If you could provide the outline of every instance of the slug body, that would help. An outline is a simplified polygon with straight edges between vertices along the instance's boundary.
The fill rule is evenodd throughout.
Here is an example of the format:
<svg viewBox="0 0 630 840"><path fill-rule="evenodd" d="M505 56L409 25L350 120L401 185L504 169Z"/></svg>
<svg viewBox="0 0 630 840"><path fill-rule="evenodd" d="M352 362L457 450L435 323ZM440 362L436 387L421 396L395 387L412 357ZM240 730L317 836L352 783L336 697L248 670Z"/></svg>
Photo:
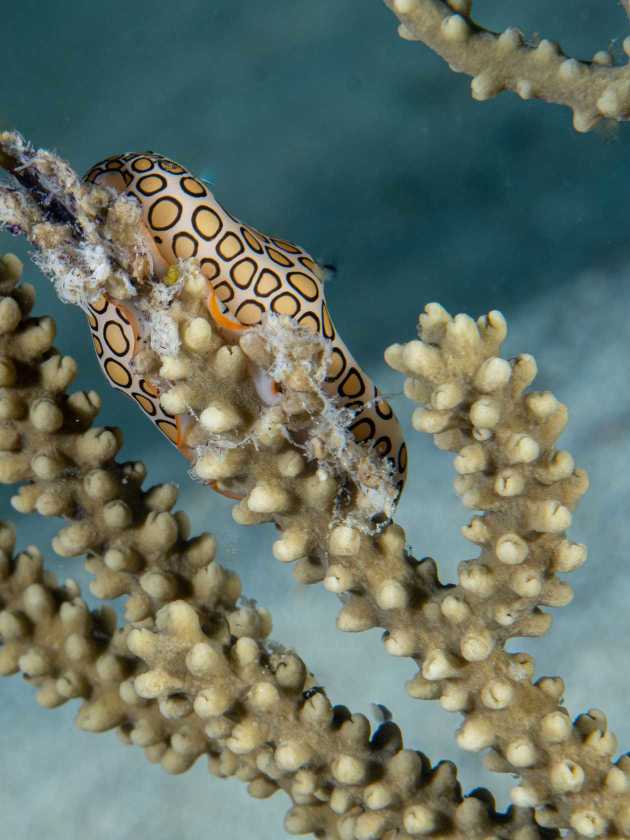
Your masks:
<svg viewBox="0 0 630 840"><path fill-rule="evenodd" d="M388 402L380 398L378 390L358 365L335 330L326 304L320 268L308 253L287 241L265 235L228 214L205 185L182 166L161 155L145 152L110 157L90 168L85 180L135 196L141 205L145 239L153 259L155 274L168 282L169 269L181 259L196 257L209 284L208 308L218 327L234 335L259 324L265 312L291 316L302 328L331 340L332 347L331 362L324 385L328 394L335 397L338 404L355 412L350 428L357 442L372 448L393 466L393 479L400 494L406 476L407 454L400 426ZM110 384L131 396L176 446L185 451L184 418L170 417L160 406L158 389L135 372L132 362L137 335L134 315L128 306L104 297L86 308L97 355ZM274 400L274 388L261 385L258 391L266 401Z"/></svg>

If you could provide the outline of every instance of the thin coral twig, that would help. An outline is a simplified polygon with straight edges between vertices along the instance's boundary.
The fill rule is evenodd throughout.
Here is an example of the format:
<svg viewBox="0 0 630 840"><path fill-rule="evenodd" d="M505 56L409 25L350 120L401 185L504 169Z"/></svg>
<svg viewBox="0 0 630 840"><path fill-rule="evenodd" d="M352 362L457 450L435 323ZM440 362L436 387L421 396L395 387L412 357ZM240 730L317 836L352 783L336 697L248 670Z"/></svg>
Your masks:
<svg viewBox="0 0 630 840"><path fill-rule="evenodd" d="M406 40L422 42L445 60L452 69L472 77L471 90L473 98L481 101L491 99L504 90L512 91L525 100L536 99L567 106L573 110L573 127L580 132L588 131L601 119L608 118L620 121L630 119L630 65L613 66L608 50L599 50L590 61L572 59L554 42L543 38L534 46L517 29L510 27L500 34L492 32L472 19L472 0L383 0L400 20L399 35ZM630 49L630 39L623 42L626 55ZM621 0L627 12L630 6L629 0Z"/></svg>

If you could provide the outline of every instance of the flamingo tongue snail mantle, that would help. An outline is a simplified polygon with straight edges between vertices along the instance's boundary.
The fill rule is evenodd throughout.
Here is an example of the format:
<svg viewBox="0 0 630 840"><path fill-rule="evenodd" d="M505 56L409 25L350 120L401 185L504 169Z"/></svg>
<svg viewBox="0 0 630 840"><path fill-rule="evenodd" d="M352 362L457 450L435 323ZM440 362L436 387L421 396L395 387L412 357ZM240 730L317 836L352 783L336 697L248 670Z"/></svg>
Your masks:
<svg viewBox="0 0 630 840"><path fill-rule="evenodd" d="M331 360L323 388L341 406L354 412L350 429L359 444L373 448L377 455L389 462L398 497L404 485L407 465L407 453L401 427L388 402L379 397L378 390L353 357L335 329L326 304L320 268L308 253L287 241L263 234L230 215L202 182L181 165L152 151L111 156L91 167L84 180L136 197L141 207L145 241L151 255L156 276L163 282L171 283L178 260L195 257L209 283L208 307L213 320L224 333L236 335L260 323L265 312L292 317L300 327L331 341ZM168 415L160 405L158 388L135 371L132 362L138 339L137 321L130 305L105 297L85 306L98 359L111 385L134 399L161 431L186 455L185 418ZM258 385L263 401L272 402L277 396L272 383Z"/></svg>

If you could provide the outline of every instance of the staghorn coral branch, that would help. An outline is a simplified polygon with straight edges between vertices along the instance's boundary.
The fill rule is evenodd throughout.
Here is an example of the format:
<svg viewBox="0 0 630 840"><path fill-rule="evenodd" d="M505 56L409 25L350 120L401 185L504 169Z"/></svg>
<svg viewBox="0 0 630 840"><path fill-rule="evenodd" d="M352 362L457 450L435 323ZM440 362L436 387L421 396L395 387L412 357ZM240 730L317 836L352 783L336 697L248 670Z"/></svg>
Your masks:
<svg viewBox="0 0 630 840"><path fill-rule="evenodd" d="M399 34L403 39L422 42L448 62L452 70L472 76L471 90L473 98L482 101L492 98L504 90L514 91L523 99L535 98L569 107L573 112L573 126L579 132L589 131L602 117L619 121L630 119L630 64L613 68L610 54L606 51L597 52L591 61L579 61L565 55L556 43L543 39L535 46L526 42L518 29L509 28L500 34L491 32L472 20L472 0L384 0L400 21ZM626 55L630 49L630 39L623 42ZM623 0L627 12L630 6Z"/></svg>
<svg viewBox="0 0 630 840"><path fill-rule="evenodd" d="M74 582L58 588L43 571L41 557L34 547L10 560L14 533L5 525L0 532L2 551L0 566L0 631L6 643L0 652L0 672L4 675L19 671L38 688L37 701L48 708L78 697L83 701L76 722L84 731L101 732L116 726L123 741L143 748L148 759L174 774L186 771L201 755L208 754L210 772L220 777L235 776L247 784L251 796L263 799L283 787L295 802L284 823L289 833L335 838L347 836L348 821L357 822L357 814L340 819L330 806L359 790L368 810L361 820L373 837L381 837L385 826L395 827L425 813L447 825L453 809L459 806L461 822L470 806L462 805L452 766L445 762L431 771L422 755L403 748L398 728L391 722L381 727L370 741L367 719L338 706L333 709L321 688L303 693L306 674L302 662L292 653L268 653L253 636L231 637L225 625L216 620L213 630L202 629L199 612L185 601L174 602L158 611L154 620L116 630L114 613L88 610ZM461 838L466 835L454 829L448 836ZM208 627L208 613L202 619Z"/></svg>
<svg viewBox="0 0 630 840"><path fill-rule="evenodd" d="M528 809L513 809L508 818L494 813L483 790L463 801L453 765L446 761L433 768L422 754L403 748L401 731L390 721L371 735L368 720L340 705L334 708L296 653L264 642L271 628L270 614L246 601L239 607L239 577L217 565L215 540L206 533L191 539L185 514L169 512L177 498L171 484L140 489L146 473L142 464L118 464L114 459L120 440L116 431L91 428L98 402L95 392L66 395L65 391L76 371L75 362L52 349L53 321L27 317L33 300L33 287L17 284L21 267L14 257L0 261L0 373L2 384L0 439L0 478L3 482L28 481L13 502L16 509L75 519L53 542L61 555L89 554L86 566L98 576L91 588L97 597L110 599L127 594L127 611L136 621L117 629L115 613L109 609L89 611L74 581L59 587L34 547L13 557L15 535L10 524L0 526L0 675L20 672L38 689L37 702L50 709L72 699L82 700L77 722L82 729L98 733L116 727L124 742L143 747L148 759L172 773L184 772L202 755L208 756L211 773L240 778L254 797L266 798L282 787L294 801L284 824L288 832L331 838L401 838L429 832L457 840L486 836L494 825L503 837L525 840L538 836Z"/></svg>
<svg viewBox="0 0 630 840"><path fill-rule="evenodd" d="M435 648L428 650L417 678L408 685L411 695L423 698L439 697L444 708L463 712L465 719L457 741L466 750L490 749L485 761L491 769L519 774L523 782L511 792L514 803L541 806L535 816L541 826L568 827L583 837L625 836L629 830L628 759L610 762L618 747L602 712L593 710L572 722L562 704L563 680L546 677L532 684L534 664L530 656L505 653L504 644L511 637L543 634L551 622L540 606L562 606L572 599L572 591L556 574L576 570L586 559L586 547L569 542L565 537L572 511L588 484L585 473L575 468L572 456L553 447L567 420L567 411L550 392L525 392L537 373L534 358L525 354L509 363L498 355L507 331L501 314L494 312L476 322L464 315L451 318L438 304L430 304L420 318L420 340L390 347L385 356L391 366L407 375L405 394L423 405L413 415L414 428L433 435L437 447L455 452L456 489L467 507L487 512L474 518L462 533L482 550L479 558L460 564L459 583L439 600L440 617L431 617L443 635L434 632Z"/></svg>
<svg viewBox="0 0 630 840"><path fill-rule="evenodd" d="M585 473L575 469L571 456L553 449L567 412L551 394L524 394L536 374L534 359L524 355L511 364L499 357L506 324L497 312L476 323L464 315L453 319L433 304L421 320L422 340L389 349L386 360L411 377L405 389L409 397L430 405L415 416L416 426L435 435L439 447L457 450L458 489L467 505L489 513L472 521L465 534L483 549L480 559L462 564L457 587L442 586L433 561L418 562L406 552L404 531L394 524L375 528L369 519L376 501L387 502L370 467L343 437L340 417L322 400L319 385L326 352L286 322L274 321L230 346L214 331L203 306L203 289L194 261L180 266L185 279L176 297L162 304L162 316L172 319L182 340L174 349L155 349L144 362L163 387L165 404L174 413L189 411L194 420L217 403L226 415L239 418L239 433L211 433L198 423L193 466L199 476L240 487L246 498L234 509L238 522L274 521L284 530L273 551L280 560L297 562L299 578L307 582L324 579L324 586L344 598L337 625L348 632L384 626L386 648L392 655L413 657L421 671L408 687L413 697L438 698L445 708L465 715L458 742L466 749L490 749L490 767L522 776L523 782L513 793L517 806L541 806L535 817L544 826L570 827L579 836L615 836L630 831L627 761L610 762L617 746L600 711L579 717L573 725L561 704L562 680L545 678L533 684L534 663L529 656L504 652L507 639L545 633L551 621L540 607L565 605L571 598L570 588L556 577L583 563L586 551L565 538L572 511L587 485ZM27 193L0 195L0 209L24 229L42 252L40 262L61 283L69 265L74 270L73 289L93 288L96 277L106 288L119 277L105 258L91 275L86 268L85 253L61 223L45 222ZM106 257L109 239L98 232L112 212L127 243L132 241L133 217L101 194L73 185L73 194L100 250ZM267 415L249 386L245 358L270 371L284 384L282 404ZM48 182L63 200L67 165L59 163L62 177L55 177L55 159L44 157ZM130 274L127 294L156 305L154 293ZM42 483L18 496L18 509L34 509ZM109 571L95 562L96 586L109 596ZM338 807L351 818L360 803L351 795ZM119 246L117 265L132 265L133 250ZM178 591L159 589L165 603L179 600ZM473 821L466 829L468 838L484 828ZM290 433L297 428L308 444L297 444ZM79 542L66 553L80 553L90 546ZM336 433L324 440L321 423ZM353 481L347 473L350 466L360 467ZM101 222L90 207L99 201ZM430 822L423 833L441 833Z"/></svg>

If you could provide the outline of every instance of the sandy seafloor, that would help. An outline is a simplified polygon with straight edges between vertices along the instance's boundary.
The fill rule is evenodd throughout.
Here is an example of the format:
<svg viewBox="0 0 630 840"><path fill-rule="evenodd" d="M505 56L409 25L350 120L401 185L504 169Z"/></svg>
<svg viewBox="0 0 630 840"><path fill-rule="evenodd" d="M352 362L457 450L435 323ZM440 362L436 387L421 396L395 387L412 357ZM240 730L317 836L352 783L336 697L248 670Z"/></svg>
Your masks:
<svg viewBox="0 0 630 840"><path fill-rule="evenodd" d="M408 428L411 407L400 394L401 378L383 367L382 351L391 341L413 338L416 315L429 300L475 316L498 307L510 322L506 353L533 352L541 368L537 387L551 388L570 407L570 425L560 441L590 473L592 486L575 517L571 537L589 543L589 563L569 578L577 594L545 639L511 644L536 655L539 674L560 674L566 679L566 702L573 715L594 706L604 709L623 747L629 747L628 674L630 507L630 320L628 216L630 128L604 127L585 136L574 133L566 110L505 95L485 104L470 100L467 78L455 75L424 47L397 39L394 18L379 0L208 0L165 5L138 0L23 2L3 8L0 77L0 126L20 128L33 142L59 150L81 171L110 153L150 148L164 152L216 181L215 193L230 210L259 228L300 243L322 262L337 266L326 292L338 328L358 359L389 394ZM171 838L280 839L287 799L281 794L262 804L249 798L242 783L209 778L204 762L175 779L147 763L140 750L122 747L115 735L87 735L72 727L75 705L45 712L35 704L30 687L14 677L0 682L0 837L27 840L166 840ZM228 501L189 480L184 462L126 399L105 390L79 310L58 303L44 278L27 262L26 275L40 290L38 312L54 314L59 324L58 346L81 361L80 387L98 387L106 398L100 422L121 424L126 435L123 457L146 459L153 481L176 480L195 529L218 534L221 562L241 573L245 590L274 615L274 639L295 646L334 700L370 715L373 703L384 703L403 727L407 745L457 762L464 790L487 784L504 807L512 780L482 771L479 756L462 754L452 738L459 719L433 704L409 700L402 687L415 668L384 654L379 631L343 636L334 629L337 600L320 587L303 588L271 555L273 528L246 529L233 525ZM453 580L457 563L475 555L458 530L470 518L452 491L452 458L409 429L411 476L398 513L415 555L436 557L443 581ZM512 24L560 41L569 54L585 57L609 46L617 57L630 26L615 0L486 0L477 4L480 19L497 29ZM2 515L17 519L20 547L36 541L62 576L80 576L80 562L56 559L48 545L56 523L12 515L9 489L2 492ZM0 233L0 250L13 250L27 260L25 243Z"/></svg>

